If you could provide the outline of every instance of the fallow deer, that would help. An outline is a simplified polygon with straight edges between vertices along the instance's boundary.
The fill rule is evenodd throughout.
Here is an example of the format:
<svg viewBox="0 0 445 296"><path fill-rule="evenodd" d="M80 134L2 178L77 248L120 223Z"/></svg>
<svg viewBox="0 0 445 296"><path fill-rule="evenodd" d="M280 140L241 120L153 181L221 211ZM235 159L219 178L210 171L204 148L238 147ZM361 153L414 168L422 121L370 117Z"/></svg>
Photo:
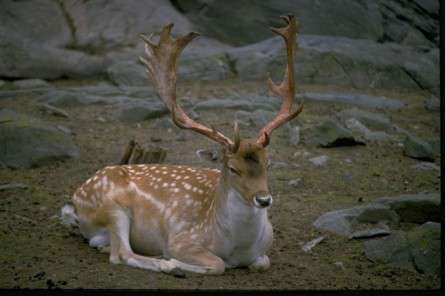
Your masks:
<svg viewBox="0 0 445 296"><path fill-rule="evenodd" d="M191 119L176 102L176 70L178 57L190 41L200 34L193 32L173 40L171 33L173 24L166 25L161 31L158 44L153 43L152 38L141 35L145 45L145 58L140 58L147 68L147 73L159 95L170 111L173 121L178 127L195 131L222 145L221 170L193 167L182 165L156 164L121 165L109 166L99 171L76 190L72 197L73 206L67 205L62 208L62 215L76 221L83 236L89 240L90 246L101 248L109 247L109 259L111 263L120 264L166 273L187 271L208 274L222 274L226 268L247 267L253 270L267 270L271 264L266 253L271 247L273 235L272 227L268 219L267 209L273 202L268 186L266 149L272 131L297 116L303 109L302 103L293 111L295 90L294 73L294 56L296 45L297 23L293 15L281 17L286 21L286 27L270 29L284 39L287 53L287 64L284 79L279 85L268 79L269 89L283 100L278 114L260 130L256 138L240 138L238 126L235 122L233 141L214 128L210 128Z"/></svg>

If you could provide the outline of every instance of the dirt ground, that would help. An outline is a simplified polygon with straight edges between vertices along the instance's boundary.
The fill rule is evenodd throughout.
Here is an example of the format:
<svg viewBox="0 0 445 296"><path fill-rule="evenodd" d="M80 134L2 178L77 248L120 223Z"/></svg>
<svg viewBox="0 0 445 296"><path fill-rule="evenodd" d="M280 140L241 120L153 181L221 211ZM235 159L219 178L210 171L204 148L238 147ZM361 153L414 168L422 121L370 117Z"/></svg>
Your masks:
<svg viewBox="0 0 445 296"><path fill-rule="evenodd" d="M60 224L56 216L78 186L100 168L118 161L127 142L132 138L145 145L154 144L168 149L166 162L204 166L215 166L201 162L194 153L197 149L213 147L213 143L201 136L188 131L184 132L185 141L177 141L176 129L167 131L152 127L152 122L148 121L137 124L126 124L110 120L113 106L99 105L66 109L72 117L65 119L41 113L33 104L34 98L28 94L12 99L0 98L0 106L31 114L53 123L69 127L75 134L74 138L81 151L80 159L57 162L41 168L12 170L0 168L0 183L19 182L29 185L29 189L0 192L0 288L113 288L136 289L259 289L263 290L350 289L436 289L440 287L440 277L390 267L370 261L365 257L361 241L330 235L310 253L303 252L300 245L321 235L311 226L314 220L327 211L355 206L384 196L440 190L440 174L436 171L419 171L411 167L419 161L403 156L403 148L394 143L377 143L360 146L332 148L318 148L303 144L296 148L288 145L284 129L278 130L272 136L269 155L273 161L286 161L290 166L270 171L270 184L275 200L268 214L274 228L274 243L270 252L271 268L263 273L254 273L244 269L227 270L222 276L208 276L189 274L183 278L108 263L108 255L91 248L76 232L70 232ZM399 111L379 110L391 117L395 124L427 139L439 139L438 114L426 111L423 106L424 93L382 91L360 92L403 99L409 105ZM211 82L205 83L181 84L179 92L184 94L189 88L192 96L203 98L208 94L243 89L246 93L264 89L264 83ZM302 126L317 123L321 117L351 106L308 101L297 122ZM232 110L217 113L201 112L201 121L213 123L227 134L231 135ZM315 167L304 156L293 156L298 151L307 151L311 156L328 155L330 159L325 167ZM299 91L333 91L334 87L300 86ZM303 187L295 188L288 185L288 180L303 177ZM242 135L253 135L258 131L242 129ZM54 85L75 85L79 83L65 81ZM150 137L159 137L161 142L151 143ZM334 262L343 262L344 269L337 267ZM106 122L97 121L98 116L105 118ZM352 163L344 162L347 157Z"/></svg>

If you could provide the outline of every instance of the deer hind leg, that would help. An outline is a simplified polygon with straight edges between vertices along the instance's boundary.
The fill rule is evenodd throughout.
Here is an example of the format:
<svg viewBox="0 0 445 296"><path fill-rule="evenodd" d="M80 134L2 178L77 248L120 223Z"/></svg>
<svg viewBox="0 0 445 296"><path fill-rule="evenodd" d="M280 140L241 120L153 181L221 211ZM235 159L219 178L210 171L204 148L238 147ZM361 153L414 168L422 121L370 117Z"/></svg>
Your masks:
<svg viewBox="0 0 445 296"><path fill-rule="evenodd" d="M111 219L112 219L109 227L110 235L110 262L114 264L125 264L129 266L155 271L169 272L175 267L173 263L167 260L159 259L138 255L133 252L130 245L130 235L131 219L129 215L124 209L118 207L113 210Z"/></svg>
<svg viewBox="0 0 445 296"><path fill-rule="evenodd" d="M206 249L199 245L190 242L172 241L169 248L170 255L174 258L169 260L174 264L175 268L185 271L204 274L211 274L215 275L222 274L225 270L225 264L223 260Z"/></svg>

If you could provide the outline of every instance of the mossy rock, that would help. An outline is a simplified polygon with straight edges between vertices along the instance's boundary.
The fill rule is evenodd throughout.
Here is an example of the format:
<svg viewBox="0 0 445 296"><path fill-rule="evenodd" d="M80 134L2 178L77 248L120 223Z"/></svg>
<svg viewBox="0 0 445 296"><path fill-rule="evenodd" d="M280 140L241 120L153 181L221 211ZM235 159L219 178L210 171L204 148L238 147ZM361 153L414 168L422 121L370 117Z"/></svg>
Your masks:
<svg viewBox="0 0 445 296"><path fill-rule="evenodd" d="M441 253L440 249L441 235L441 227L440 223L431 222L427 222L407 233L407 238L409 243L414 264L418 271L426 273L434 273L439 274L441 267Z"/></svg>

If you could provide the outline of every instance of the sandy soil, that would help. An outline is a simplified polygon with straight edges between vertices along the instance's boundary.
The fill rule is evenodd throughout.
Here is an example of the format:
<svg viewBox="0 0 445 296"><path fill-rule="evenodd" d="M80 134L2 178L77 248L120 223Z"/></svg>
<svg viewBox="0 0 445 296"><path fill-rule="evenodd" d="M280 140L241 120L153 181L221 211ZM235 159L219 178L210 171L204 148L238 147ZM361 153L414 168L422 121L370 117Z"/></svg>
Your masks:
<svg viewBox="0 0 445 296"><path fill-rule="evenodd" d="M162 141L154 144L169 149L166 162L210 166L215 165L202 163L193 152L197 149L214 147L212 143L205 138L188 131L184 132L185 141L177 141L176 129L168 131L152 128L150 122L127 124L109 120L113 106L92 106L66 109L73 118L65 119L41 113L33 104L33 96L24 96L11 99L0 99L0 106L31 114L53 123L68 126L75 134L75 140L81 151L80 159L54 163L42 168L18 170L0 169L0 183L18 182L30 185L29 189L0 192L0 288L118 288L141 289L381 289L435 289L440 287L440 277L399 269L371 262L365 257L361 241L346 239L331 235L309 253L302 252L301 244L317 237L321 234L311 226L312 222L326 211L354 206L371 201L379 197L424 191L440 191L440 177L437 171L419 171L412 168L418 161L404 156L401 147L393 143L378 143L361 146L324 149L301 144L297 149L288 145L284 130L278 130L273 135L269 151L270 158L275 161L284 161L290 164L288 168L270 171L270 183L275 199L269 215L274 228L275 240L270 254L271 269L263 273L252 273L245 269L228 270L223 276L206 276L190 274L183 278L108 263L108 256L92 248L75 232L70 232L60 224L56 216L78 186L98 169L118 161L125 145L132 138L143 144L152 144L149 137L160 137ZM409 106L399 111L379 110L392 117L393 122L425 138L439 138L436 114L426 111L422 105L425 94L409 92L369 91L368 93L403 99ZM243 89L247 92L264 88L264 83L241 84L225 82L217 83L181 84L180 93L191 90L191 95L205 98L208 93ZM350 106L338 104L308 102L298 121L302 126L319 122L320 118ZM219 113L218 117L210 112L201 113L201 121L214 123L227 134L231 134L232 111ZM298 151L308 151L311 156L328 155L330 159L325 167L316 168L304 157L293 155ZM318 86L302 86L299 91L326 91L334 89ZM303 177L303 186L297 189L288 185L288 180ZM253 135L256 131L241 130L244 135ZM337 267L334 262L343 262L344 269ZM76 84L78 82L63 82L58 85ZM107 122L98 122L98 116L105 118ZM344 163L345 158L352 159L351 163Z"/></svg>

